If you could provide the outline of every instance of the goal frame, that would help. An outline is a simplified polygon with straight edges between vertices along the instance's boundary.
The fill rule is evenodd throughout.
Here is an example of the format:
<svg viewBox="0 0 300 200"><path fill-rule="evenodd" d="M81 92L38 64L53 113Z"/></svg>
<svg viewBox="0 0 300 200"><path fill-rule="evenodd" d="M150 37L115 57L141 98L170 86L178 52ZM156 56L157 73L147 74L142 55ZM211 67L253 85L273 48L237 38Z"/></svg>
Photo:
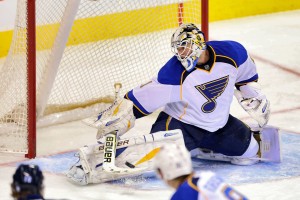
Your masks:
<svg viewBox="0 0 300 200"><path fill-rule="evenodd" d="M27 158L36 158L36 140L37 142L36 133L37 130L36 125L37 114L36 103L36 17L35 15L36 11L35 0L28 0L27 7L27 46L30 48L27 48L27 57L28 55L26 66L27 64L27 78L28 76L27 85L28 102L27 111L27 121L28 141L27 139L28 145L28 153L24 155ZM201 0L201 10L198 11L201 12L201 28L206 37L207 41L209 37L209 23L208 25L209 19L209 0ZM178 24L181 24L183 20L184 3L178 3Z"/></svg>
<svg viewBox="0 0 300 200"><path fill-rule="evenodd" d="M28 55L27 62L27 78L28 76L27 85L28 103L27 110L27 126L28 136L27 140L28 144L28 153L24 157L31 158L36 157L36 27L35 4L35 0L28 0L27 7L27 34L27 48L27 55Z"/></svg>

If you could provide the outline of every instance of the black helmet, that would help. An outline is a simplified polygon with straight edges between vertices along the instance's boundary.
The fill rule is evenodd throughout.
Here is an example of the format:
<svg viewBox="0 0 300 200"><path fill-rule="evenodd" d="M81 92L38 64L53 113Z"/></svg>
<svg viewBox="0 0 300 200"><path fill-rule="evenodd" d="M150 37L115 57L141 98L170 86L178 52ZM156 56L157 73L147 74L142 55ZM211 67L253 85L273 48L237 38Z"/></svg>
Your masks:
<svg viewBox="0 0 300 200"><path fill-rule="evenodd" d="M40 169L37 165L33 165L21 164L17 169L14 175L13 176L13 181L12 186L16 192L20 192L27 191L32 193L33 194L40 194L40 192L43 187L43 181L44 177L41 170Z"/></svg>

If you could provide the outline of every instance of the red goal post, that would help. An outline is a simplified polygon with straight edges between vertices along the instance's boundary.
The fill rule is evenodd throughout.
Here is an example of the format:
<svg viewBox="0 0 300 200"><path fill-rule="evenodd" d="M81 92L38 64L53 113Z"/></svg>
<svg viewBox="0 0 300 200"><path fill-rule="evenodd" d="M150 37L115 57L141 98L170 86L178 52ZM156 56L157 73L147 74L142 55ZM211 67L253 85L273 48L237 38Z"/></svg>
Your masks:
<svg viewBox="0 0 300 200"><path fill-rule="evenodd" d="M34 158L36 154L36 128L85 118L102 110L112 100L111 96L114 82L122 82L125 91L145 82L155 75L159 69L172 55L170 48L170 39L171 35L179 24L192 22L200 26L208 39L208 0L170 0L166 1L156 0L124 0L120 1L102 0L66 0L54 1L32 0L19 0L16 21L13 38L9 53L4 64L0 70L0 102L2 106L0 110L0 151L26 154L27 158Z"/></svg>

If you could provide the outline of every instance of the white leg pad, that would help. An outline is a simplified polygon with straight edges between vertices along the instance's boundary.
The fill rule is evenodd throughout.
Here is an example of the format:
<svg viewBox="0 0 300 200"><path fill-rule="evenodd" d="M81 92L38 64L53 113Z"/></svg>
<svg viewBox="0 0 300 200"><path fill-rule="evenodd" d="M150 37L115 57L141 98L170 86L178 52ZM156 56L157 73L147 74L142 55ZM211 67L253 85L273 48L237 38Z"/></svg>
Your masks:
<svg viewBox="0 0 300 200"><path fill-rule="evenodd" d="M249 146L245 153L241 156L228 156L218 153L214 153L213 151L200 149L199 148L197 149L192 150L191 153L192 157L196 157L201 159L210 160L222 161L229 162L236 165L251 165L256 163L259 162L258 157L257 159L257 154L259 147L259 146L257 142L253 136L252 135L251 140Z"/></svg>
<svg viewBox="0 0 300 200"><path fill-rule="evenodd" d="M244 154L240 156L232 157L231 163L237 165L251 165L255 164L259 162L259 159L257 154L259 149L259 145L255 138L254 137L252 133L251 140L249 146Z"/></svg>
<svg viewBox="0 0 300 200"><path fill-rule="evenodd" d="M153 158L156 154L162 144L167 143L176 143L180 145L184 145L183 136L181 130L172 130L170 131L165 131L157 132L152 134L148 134L126 139L122 139L117 142L117 149L123 149L123 152L119 154L116 158L116 163L115 163L117 167L126 168L138 167L145 168L145 171L149 170L153 170ZM110 173L103 171L102 167L104 156L104 151L103 153L104 145L102 144L98 144L94 145L91 145L80 148L78 155L79 155L79 163L75 164L66 174L69 179L73 182L81 185L85 185L91 183L99 183L116 179L126 177L133 175L129 173L127 174L120 174ZM141 174L142 172L138 172Z"/></svg>
<svg viewBox="0 0 300 200"><path fill-rule="evenodd" d="M222 161L229 162L236 165L251 165L256 163L259 161L257 157L245 158L237 156L227 156L219 153L215 153L212 151L205 150L201 149L198 148L191 151L191 153L192 157L201 158L199 159L209 160Z"/></svg>
<svg viewBox="0 0 300 200"><path fill-rule="evenodd" d="M262 161L271 162L280 162L282 161L281 146L281 140L280 133L278 129L278 128L267 126L262 129L260 133L261 141L262 139L260 146L261 155L261 159Z"/></svg>
<svg viewBox="0 0 300 200"><path fill-rule="evenodd" d="M71 182L81 185L87 185L89 182L89 173L85 173L85 171L81 168L83 167L79 166L73 165L75 166L72 166L66 174L66 175Z"/></svg>
<svg viewBox="0 0 300 200"><path fill-rule="evenodd" d="M258 145L256 144L256 140L252 137L251 142L247 151L241 156L228 156L211 151L198 148L191 151L192 158L194 157L206 160L226 161L236 165L250 165L260 162L258 161L271 162L282 162L281 147L281 141L280 134L278 128L273 127L269 126L265 126L260 132L261 141L259 145L260 147L261 157L257 157L259 156L254 154L256 154L258 149Z"/></svg>
<svg viewBox="0 0 300 200"><path fill-rule="evenodd" d="M252 134L250 143L246 151L243 155L239 156L241 158L249 158L256 157L257 154L259 149L259 145L255 138L254 138L253 134Z"/></svg>

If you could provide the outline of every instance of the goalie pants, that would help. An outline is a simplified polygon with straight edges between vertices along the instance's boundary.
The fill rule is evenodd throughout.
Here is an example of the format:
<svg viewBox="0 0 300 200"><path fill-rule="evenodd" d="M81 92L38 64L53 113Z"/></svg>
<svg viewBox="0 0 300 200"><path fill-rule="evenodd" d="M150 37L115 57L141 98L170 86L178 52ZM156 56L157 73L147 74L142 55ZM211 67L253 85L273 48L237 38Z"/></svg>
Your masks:
<svg viewBox="0 0 300 200"><path fill-rule="evenodd" d="M226 125L222 128L214 132L210 132L208 131L192 125L184 123L174 118L163 112L161 112L158 117L156 121L152 126L151 133L168 130L181 129L183 133L184 141L185 145L189 151L198 148L207 149L211 150L216 153L220 153L229 156L241 156L247 149L250 143L252 133L249 127L245 125L242 121L230 115Z"/></svg>

